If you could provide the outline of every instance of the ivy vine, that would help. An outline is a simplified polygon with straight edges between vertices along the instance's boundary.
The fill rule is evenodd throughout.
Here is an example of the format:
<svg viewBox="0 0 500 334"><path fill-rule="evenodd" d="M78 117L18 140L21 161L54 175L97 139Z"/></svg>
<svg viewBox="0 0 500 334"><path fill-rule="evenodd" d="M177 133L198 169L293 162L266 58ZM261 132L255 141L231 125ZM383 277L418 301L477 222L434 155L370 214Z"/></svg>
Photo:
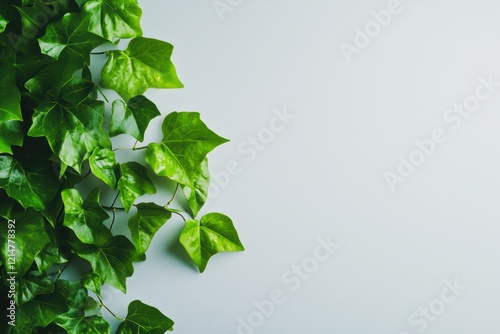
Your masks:
<svg viewBox="0 0 500 334"><path fill-rule="evenodd" d="M103 301L100 290L107 284L126 293L126 279L134 273L133 263L144 260L155 233L174 216L186 222L178 240L201 273L210 259L215 253L245 250L231 219L219 212L197 217L206 201L210 182L207 154L227 140L209 129L197 112L172 112L164 117L161 142L141 144L151 120L162 115L155 104L143 95L149 88L183 88L171 59L173 46L167 42L144 37L140 23L142 12L136 0L1 0L0 5L0 218L0 260L2 319L0 329L3 333L110 333L110 326L101 313L108 312L120 322L116 333L163 333L173 329L174 322L156 308L137 300L130 302L127 315L116 315ZM149 177L153 173L160 177L153 179L176 185L172 195L162 203L138 202L142 195L155 193L159 185ZM131 161L118 161L113 136L132 136L136 143L129 149ZM127 236L112 231L117 219L116 210L122 210L129 216ZM108 57L98 80L93 80L90 67L95 57ZM174 199L182 193L187 201L188 213L173 207ZM101 88L115 90L122 98L110 103ZM116 193L112 203L101 203L102 190ZM69 266L80 274L79 280L70 280L64 273ZM121 40L129 40L126 49L120 51L116 45ZM92 53L98 46L109 51ZM106 110L110 110L109 122L105 122Z"/></svg>

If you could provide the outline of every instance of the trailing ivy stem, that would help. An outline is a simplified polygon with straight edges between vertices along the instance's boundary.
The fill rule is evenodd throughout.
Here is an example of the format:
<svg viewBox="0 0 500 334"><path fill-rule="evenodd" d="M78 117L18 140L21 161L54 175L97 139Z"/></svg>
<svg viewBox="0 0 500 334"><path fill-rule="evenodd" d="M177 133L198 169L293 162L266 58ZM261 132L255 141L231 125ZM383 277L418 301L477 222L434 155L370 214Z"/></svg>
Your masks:
<svg viewBox="0 0 500 334"><path fill-rule="evenodd" d="M70 258L68 260L63 267L63 268L58 271L58 275L55 280L57 282L60 278L61 276L68 266L73 258L74 258L74 254L72 254Z"/></svg>
<svg viewBox="0 0 500 334"><path fill-rule="evenodd" d="M177 183L172 197L166 205L165 207L168 208L168 206L172 203L175 198L179 188L179 183Z"/></svg>
<svg viewBox="0 0 500 334"><path fill-rule="evenodd" d="M178 212L173 211L171 212L178 215L183 219L184 223L186 223L187 222L185 218L182 214Z"/></svg>
<svg viewBox="0 0 500 334"><path fill-rule="evenodd" d="M101 52L92 52L89 54L94 55L102 55L107 54L111 51L103 51Z"/></svg>
<svg viewBox="0 0 500 334"><path fill-rule="evenodd" d="M116 209L114 206L118 198L120 193L118 192L113 202L110 207L110 208L112 211L112 221L110 225L110 231L111 231L115 222L116 218Z"/></svg>
<svg viewBox="0 0 500 334"><path fill-rule="evenodd" d="M147 149L147 146L141 147L135 147L135 144L134 147L130 148L116 148L112 150L114 151L131 150L136 151L140 150Z"/></svg>
<svg viewBox="0 0 500 334"><path fill-rule="evenodd" d="M101 305L103 307L116 319L120 321L125 321L125 319L119 317L105 305L100 295L98 294L96 294L97 298L98 298Z"/></svg>
<svg viewBox="0 0 500 334"><path fill-rule="evenodd" d="M147 146L140 147L136 147L134 144L133 151L141 150L146 149L147 149Z"/></svg>

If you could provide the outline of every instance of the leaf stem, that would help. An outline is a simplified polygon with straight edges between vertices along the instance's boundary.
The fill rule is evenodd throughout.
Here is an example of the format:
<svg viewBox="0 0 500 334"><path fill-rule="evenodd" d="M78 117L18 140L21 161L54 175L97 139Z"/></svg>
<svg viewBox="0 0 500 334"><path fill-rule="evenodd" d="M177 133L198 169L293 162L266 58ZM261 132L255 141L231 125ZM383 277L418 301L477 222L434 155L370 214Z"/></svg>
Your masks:
<svg viewBox="0 0 500 334"><path fill-rule="evenodd" d="M130 148L116 148L112 150L114 151L131 150L135 151L140 150L147 149L147 146L141 147L135 147L135 144L134 147Z"/></svg>
<svg viewBox="0 0 500 334"><path fill-rule="evenodd" d="M103 307L116 319L120 321L125 321L125 319L119 317L105 305L100 295L98 294L96 294L97 298L98 298L101 305Z"/></svg>
<svg viewBox="0 0 500 334"><path fill-rule="evenodd" d="M177 183L172 197L166 205L165 207L168 208L168 206L172 203L176 196L179 188L179 183Z"/></svg>
<svg viewBox="0 0 500 334"><path fill-rule="evenodd" d="M173 211L170 211L173 213L179 215L183 220L185 224L187 222L185 218L181 213Z"/></svg>
<svg viewBox="0 0 500 334"><path fill-rule="evenodd" d="M94 55L102 55L107 54L111 51L103 51L101 52L92 52L89 54Z"/></svg>
<svg viewBox="0 0 500 334"><path fill-rule="evenodd" d="M57 282L60 278L63 273L69 265L71 261L74 257L74 254L72 254L68 261L63 267L63 268L58 271L58 275L55 280Z"/></svg>
<svg viewBox="0 0 500 334"><path fill-rule="evenodd" d="M110 225L110 231L111 231L115 222L116 218L116 212L117 208L114 207L115 204L118 198L120 193L118 192L114 199L113 203L111 204L110 208L112 211L112 221Z"/></svg>

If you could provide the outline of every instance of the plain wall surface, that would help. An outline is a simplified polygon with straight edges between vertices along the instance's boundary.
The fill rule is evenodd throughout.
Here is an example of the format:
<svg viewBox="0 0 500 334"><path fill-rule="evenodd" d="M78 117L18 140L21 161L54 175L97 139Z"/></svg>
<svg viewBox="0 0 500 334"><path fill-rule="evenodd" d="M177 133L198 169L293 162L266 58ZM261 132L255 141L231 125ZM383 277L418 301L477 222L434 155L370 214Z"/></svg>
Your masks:
<svg viewBox="0 0 500 334"><path fill-rule="evenodd" d="M144 36L168 41L175 46L172 58L185 88L180 90L150 90L147 94L165 115L171 111L199 111L209 128L232 141L209 154L213 181L217 186L202 213L221 212L232 217L247 251L213 256L204 274L199 273L176 240L184 224L175 217L158 232L147 254L147 262L136 264L134 277L128 280L127 296L108 289L104 296L113 311L125 316L128 303L136 298L156 307L176 322L174 334L275 334L279 333L404 334L497 334L500 327L500 242L500 3L496 0L402 0L398 2L373 0L287 1L219 1L233 9L219 16L212 1L142 1ZM341 49L348 44L355 47L357 27L363 31L368 26L373 37L348 60ZM401 164L412 157L419 167L404 167L393 192L386 179L387 171L397 175ZM159 139L161 119L153 121L146 140ZM390 20L372 13L398 7ZM165 192L140 199L165 202ZM465 103L471 111L454 112L454 105ZM318 249L330 238L339 247ZM476 93L482 96L478 106L474 107ZM383 24L374 24L376 15Z"/></svg>

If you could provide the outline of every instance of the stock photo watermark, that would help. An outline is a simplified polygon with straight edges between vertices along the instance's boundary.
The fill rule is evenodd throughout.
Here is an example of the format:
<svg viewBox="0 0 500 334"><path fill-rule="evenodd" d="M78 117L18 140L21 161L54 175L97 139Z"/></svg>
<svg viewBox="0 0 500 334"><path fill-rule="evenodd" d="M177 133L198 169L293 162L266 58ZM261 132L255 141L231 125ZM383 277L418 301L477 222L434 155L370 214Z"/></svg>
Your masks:
<svg viewBox="0 0 500 334"><path fill-rule="evenodd" d="M275 140L276 136L283 132L294 120L296 116L288 111L286 107L280 109L276 108L272 110L272 115L266 127L264 127L255 134L249 136L238 145L237 153L243 159L232 160L227 163L225 169L217 172L212 172L211 182L208 193L208 200L212 199L216 197L220 194L221 190L227 188L231 182L232 178L241 174L244 170L244 165L252 162L257 159L258 155L267 148Z"/></svg>
<svg viewBox="0 0 500 334"><path fill-rule="evenodd" d="M7 247L7 259L6 268L8 277L6 280L8 283L8 287L7 296L8 300L7 315L8 320L7 322L9 326L15 327L16 323L16 284L17 280L16 263L17 252L16 241L16 220L8 220L7 229L7 244L4 246Z"/></svg>
<svg viewBox="0 0 500 334"><path fill-rule="evenodd" d="M399 332L398 334L405 334L424 333L433 322L437 321L439 317L443 315L449 306L457 301L457 300L468 287L459 282L456 277L453 281L447 280L444 281L444 287L441 291L439 297L433 299L426 305L420 308L409 316L408 321L409 325L414 329Z"/></svg>
<svg viewBox="0 0 500 334"><path fill-rule="evenodd" d="M243 0L217 0L213 1L213 6L215 10L221 21L224 21L226 13L232 12L244 2Z"/></svg>
<svg viewBox="0 0 500 334"><path fill-rule="evenodd" d="M340 247L340 244L332 240L332 235L325 238L316 238L316 244L311 255L303 259L299 264L295 264L285 271L281 276L281 283L287 287L286 289L278 288L273 289L267 298L253 301L253 311L244 316L238 316L236 320L237 326L234 333L239 334L252 334L259 328L265 324L266 320L274 314L279 306L284 304L288 298L287 294L297 291L305 281L311 278L318 270L321 264L329 260ZM231 334L227 332L223 334Z"/></svg>
<svg viewBox="0 0 500 334"><path fill-rule="evenodd" d="M398 166L391 171L385 171L384 176L388 186L392 192L396 192L396 186L403 183L410 177L431 157L437 152L440 146L448 140L450 131L445 129L445 125L433 129L427 138L414 140L414 148L408 155L400 155L398 158ZM492 73L486 77L482 76L478 78L479 83L472 94L468 96L460 102L454 104L443 112L442 118L446 126L455 131L461 128L465 120L470 118L480 107L482 103L491 98L500 86L500 81L495 81Z"/></svg>
<svg viewBox="0 0 500 334"><path fill-rule="evenodd" d="M339 46L342 53L347 62L351 63L354 56L359 55L365 49L393 22L395 18L403 12L405 8L401 1L402 0L390 0L387 4L385 9L375 10L370 13L372 19L367 22L362 27L358 26L354 27L354 35L352 38L351 42L342 42Z"/></svg>

